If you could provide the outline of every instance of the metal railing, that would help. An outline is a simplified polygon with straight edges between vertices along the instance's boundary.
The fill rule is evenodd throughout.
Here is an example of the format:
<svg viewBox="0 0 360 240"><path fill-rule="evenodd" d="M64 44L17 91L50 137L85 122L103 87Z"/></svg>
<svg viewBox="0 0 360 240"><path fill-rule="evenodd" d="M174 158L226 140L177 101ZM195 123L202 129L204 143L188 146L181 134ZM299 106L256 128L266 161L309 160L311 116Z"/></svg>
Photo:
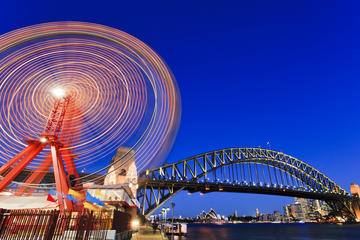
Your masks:
<svg viewBox="0 0 360 240"><path fill-rule="evenodd" d="M106 239L107 232L112 229L115 212L92 212L88 211L78 212L70 212L72 211L60 212L57 210L10 210L0 209L0 239L3 240L14 239L18 240L25 239L39 239L43 240L62 239L72 239L76 240L95 239Z"/></svg>

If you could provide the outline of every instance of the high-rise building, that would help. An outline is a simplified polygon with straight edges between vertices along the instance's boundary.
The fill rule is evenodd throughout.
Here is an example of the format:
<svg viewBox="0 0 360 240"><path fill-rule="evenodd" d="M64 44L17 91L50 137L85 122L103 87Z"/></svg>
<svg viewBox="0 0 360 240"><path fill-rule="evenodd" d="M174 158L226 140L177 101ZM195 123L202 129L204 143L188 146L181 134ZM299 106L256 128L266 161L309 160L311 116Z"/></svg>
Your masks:
<svg viewBox="0 0 360 240"><path fill-rule="evenodd" d="M315 220L321 218L324 214L324 213L321 208L320 201L316 199L311 199L313 200L309 200L309 209L308 216L307 216L309 220Z"/></svg>
<svg viewBox="0 0 360 240"><path fill-rule="evenodd" d="M297 202L293 203L295 204L291 204L292 210L293 208L294 217L296 220L301 221L306 221L306 216L304 212L303 208L301 204Z"/></svg>
<svg viewBox="0 0 360 240"><path fill-rule="evenodd" d="M321 201L320 204L323 216L324 216L328 215L331 211L331 209L329 205L324 201Z"/></svg>
<svg viewBox="0 0 360 240"><path fill-rule="evenodd" d="M260 216L259 209L257 207L255 210L255 216L258 217Z"/></svg>
<svg viewBox="0 0 360 240"><path fill-rule="evenodd" d="M308 215L309 209L308 199L295 197L294 199L295 203L299 203L301 206L303 212L306 217L307 213Z"/></svg>
<svg viewBox="0 0 360 240"><path fill-rule="evenodd" d="M318 199L314 199L316 200L313 200L313 206L315 210L320 210L321 208L320 201Z"/></svg>
<svg viewBox="0 0 360 240"><path fill-rule="evenodd" d="M290 222L291 218L289 207L289 205L287 205L283 207L284 211L284 216L283 221L286 222Z"/></svg>
<svg viewBox="0 0 360 240"><path fill-rule="evenodd" d="M308 199L295 197L294 200L295 200L295 204L298 203L300 205L302 214L304 216L302 221L305 221L309 219L309 214L310 210L309 206Z"/></svg>
<svg viewBox="0 0 360 240"><path fill-rule="evenodd" d="M274 211L274 215L273 213L274 217L274 220L272 221L280 221L281 220L280 213L279 211Z"/></svg>
<svg viewBox="0 0 360 240"><path fill-rule="evenodd" d="M234 212L234 217L238 217L238 214L236 209Z"/></svg>
<svg viewBox="0 0 360 240"><path fill-rule="evenodd" d="M285 219L285 221L304 221L306 220L301 204L297 202L293 203L295 204L290 204L284 207Z"/></svg>

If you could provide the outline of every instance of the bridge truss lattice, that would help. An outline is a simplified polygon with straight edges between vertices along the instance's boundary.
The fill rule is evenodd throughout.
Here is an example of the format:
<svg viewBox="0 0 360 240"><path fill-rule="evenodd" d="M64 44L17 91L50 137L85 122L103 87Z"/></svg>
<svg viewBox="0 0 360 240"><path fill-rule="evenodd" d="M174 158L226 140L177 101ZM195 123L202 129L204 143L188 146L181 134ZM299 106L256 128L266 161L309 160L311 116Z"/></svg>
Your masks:
<svg viewBox="0 0 360 240"><path fill-rule="evenodd" d="M183 190L206 193L219 191L253 193L300 197L304 198L325 200L340 215L348 218L352 218L352 213L351 198L350 194L325 175L313 167L300 160L281 152L266 149L256 148L229 148L200 154L171 164L165 164L160 167L147 170L141 173L139 178L140 186L138 193L138 199L141 205L141 213L147 216L151 214L166 201L179 192Z"/></svg>

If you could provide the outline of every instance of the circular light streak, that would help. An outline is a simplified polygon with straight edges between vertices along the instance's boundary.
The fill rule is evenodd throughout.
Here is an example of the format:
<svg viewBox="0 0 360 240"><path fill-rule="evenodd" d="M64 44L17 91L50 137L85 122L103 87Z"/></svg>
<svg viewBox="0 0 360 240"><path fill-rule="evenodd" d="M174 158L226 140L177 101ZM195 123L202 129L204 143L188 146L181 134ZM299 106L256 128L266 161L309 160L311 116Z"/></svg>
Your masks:
<svg viewBox="0 0 360 240"><path fill-rule="evenodd" d="M79 172L86 168L86 172L104 173L118 146L127 146L134 150L138 173L146 168L161 164L171 148L179 125L180 113L180 99L175 79L164 61L148 46L138 39L122 31L102 25L82 22L53 22L22 28L0 36L0 135L1 139L0 150L0 165L4 164L22 150L27 144L23 139L36 139L42 133L51 110L57 98L62 98L70 94L74 102L70 107L71 117L65 116L64 122L71 123L72 137L70 147L77 157L75 163ZM36 169L49 152L48 148L28 165L28 170Z"/></svg>

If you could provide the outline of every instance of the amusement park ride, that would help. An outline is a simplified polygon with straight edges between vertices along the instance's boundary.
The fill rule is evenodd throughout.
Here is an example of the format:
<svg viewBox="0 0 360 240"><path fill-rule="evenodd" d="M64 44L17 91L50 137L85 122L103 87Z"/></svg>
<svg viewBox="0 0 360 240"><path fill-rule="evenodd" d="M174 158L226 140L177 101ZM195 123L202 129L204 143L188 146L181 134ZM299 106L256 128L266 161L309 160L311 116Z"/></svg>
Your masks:
<svg viewBox="0 0 360 240"><path fill-rule="evenodd" d="M180 100L175 79L165 63L150 47L132 36L119 30L96 24L80 22L52 22L21 28L0 36L0 197L17 199L24 197L46 194L51 190L56 190L58 206L59 210L80 210L83 202L71 201L66 198L70 189L85 194L89 185L111 189L111 185L126 182L133 187L138 184L130 181L139 172L149 167L161 164L170 150L175 138L179 124L180 110ZM132 196L137 192L132 188ZM116 157L111 159L117 149Z"/></svg>
<svg viewBox="0 0 360 240"><path fill-rule="evenodd" d="M69 179L77 178L80 177L75 166L74 159L75 155L70 152L71 142L73 136L71 126L71 121L75 105L72 94L67 92L61 88L56 88L51 91L55 99L54 106L49 116L45 127L42 134L36 139L26 139L28 146L8 162L0 168L0 175L8 171L4 178L0 182L0 191L4 190L21 172L45 147L49 145L51 150L50 154L46 157L36 170L28 177L24 185L17 190L15 196L30 195L35 189L30 187L33 184L39 184L51 166L53 166L56 185L56 190L58 194L58 202L60 211L65 209L63 196L67 194L70 186ZM66 200L66 209L73 209L72 201ZM68 178L66 173L65 166L70 177ZM64 121L66 115L68 116L67 121Z"/></svg>

